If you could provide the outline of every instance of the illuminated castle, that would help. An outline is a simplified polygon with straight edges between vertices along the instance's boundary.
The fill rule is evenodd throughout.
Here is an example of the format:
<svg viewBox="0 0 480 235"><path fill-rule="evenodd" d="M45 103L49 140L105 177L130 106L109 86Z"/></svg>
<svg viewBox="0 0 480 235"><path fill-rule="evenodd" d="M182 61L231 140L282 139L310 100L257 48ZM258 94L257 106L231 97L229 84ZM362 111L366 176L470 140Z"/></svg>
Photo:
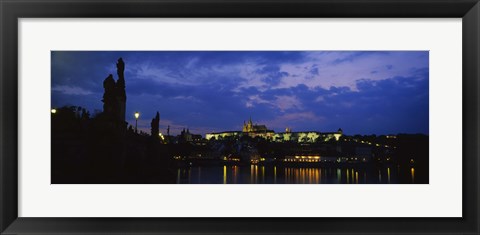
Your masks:
<svg viewBox="0 0 480 235"><path fill-rule="evenodd" d="M343 131L339 128L337 132L323 132L313 131L293 132L291 128L286 128L286 132L276 133L272 130L268 130L267 125L261 125L253 124L251 117L248 122L243 124L242 131L229 131L214 133L207 133L205 137L208 140L213 139L217 140L221 140L227 138L239 138L243 136L248 136L253 138L258 137L263 138L269 140L273 142L296 142L309 143L327 141L334 140L338 141L343 134Z"/></svg>
<svg viewBox="0 0 480 235"><path fill-rule="evenodd" d="M245 123L245 121L243 125L243 129L242 131L247 133L252 132L266 132L268 131L266 126L264 125L254 125L251 119L251 117L248 122L249 123Z"/></svg>

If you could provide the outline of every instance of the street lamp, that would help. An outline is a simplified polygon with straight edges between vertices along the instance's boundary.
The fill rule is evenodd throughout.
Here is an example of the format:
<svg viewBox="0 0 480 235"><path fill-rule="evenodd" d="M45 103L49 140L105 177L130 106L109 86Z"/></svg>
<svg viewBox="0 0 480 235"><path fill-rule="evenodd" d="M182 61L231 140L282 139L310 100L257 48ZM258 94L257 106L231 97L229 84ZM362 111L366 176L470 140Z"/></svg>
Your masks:
<svg viewBox="0 0 480 235"><path fill-rule="evenodd" d="M52 110L51 108L51 113L54 114L58 111L57 110L53 108Z"/></svg>
<svg viewBox="0 0 480 235"><path fill-rule="evenodd" d="M138 119L140 115L139 112L135 112L134 117L135 115L136 122L135 129L135 133L137 133L137 131Z"/></svg>

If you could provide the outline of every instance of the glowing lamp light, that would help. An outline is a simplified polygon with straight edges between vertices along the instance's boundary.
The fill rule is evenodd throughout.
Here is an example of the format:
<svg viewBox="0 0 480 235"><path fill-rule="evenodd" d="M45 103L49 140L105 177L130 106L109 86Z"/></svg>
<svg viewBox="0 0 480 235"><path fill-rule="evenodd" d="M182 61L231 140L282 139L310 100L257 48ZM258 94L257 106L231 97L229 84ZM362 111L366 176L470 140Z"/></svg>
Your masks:
<svg viewBox="0 0 480 235"><path fill-rule="evenodd" d="M134 114L136 122L135 123L135 133L138 133L138 128L137 130L138 124L138 119L140 115L139 112L135 112L135 114Z"/></svg>
<svg viewBox="0 0 480 235"><path fill-rule="evenodd" d="M57 113L57 110L55 109L51 109L51 113L53 114Z"/></svg>

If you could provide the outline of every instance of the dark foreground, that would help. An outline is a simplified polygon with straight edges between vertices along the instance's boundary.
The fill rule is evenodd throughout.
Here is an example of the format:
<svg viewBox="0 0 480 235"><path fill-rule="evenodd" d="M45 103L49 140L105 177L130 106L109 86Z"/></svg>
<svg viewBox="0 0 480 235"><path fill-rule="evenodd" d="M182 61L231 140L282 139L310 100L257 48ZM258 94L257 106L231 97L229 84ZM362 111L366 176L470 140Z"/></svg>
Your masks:
<svg viewBox="0 0 480 235"><path fill-rule="evenodd" d="M210 140L200 139L196 141L178 139L174 140L153 134L138 133L122 124L114 125L103 113L91 118L82 111L81 116L72 108L64 108L58 110L52 117L52 161L51 184L246 184L415 184L429 184L429 165L428 136L402 134L390 139L386 136L344 136L338 140L310 143L277 143L258 138L244 137L237 139Z"/></svg>

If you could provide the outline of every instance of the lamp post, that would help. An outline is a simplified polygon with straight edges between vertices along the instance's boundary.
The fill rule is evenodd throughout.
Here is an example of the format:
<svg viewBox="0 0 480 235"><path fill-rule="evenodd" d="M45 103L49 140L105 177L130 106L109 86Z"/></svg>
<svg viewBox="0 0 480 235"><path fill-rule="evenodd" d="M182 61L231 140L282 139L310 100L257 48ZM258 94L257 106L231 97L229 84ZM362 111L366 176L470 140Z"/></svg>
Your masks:
<svg viewBox="0 0 480 235"><path fill-rule="evenodd" d="M135 112L134 117L135 115L136 122L135 129L135 133L137 133L138 119L140 114L138 113L140 112Z"/></svg>

